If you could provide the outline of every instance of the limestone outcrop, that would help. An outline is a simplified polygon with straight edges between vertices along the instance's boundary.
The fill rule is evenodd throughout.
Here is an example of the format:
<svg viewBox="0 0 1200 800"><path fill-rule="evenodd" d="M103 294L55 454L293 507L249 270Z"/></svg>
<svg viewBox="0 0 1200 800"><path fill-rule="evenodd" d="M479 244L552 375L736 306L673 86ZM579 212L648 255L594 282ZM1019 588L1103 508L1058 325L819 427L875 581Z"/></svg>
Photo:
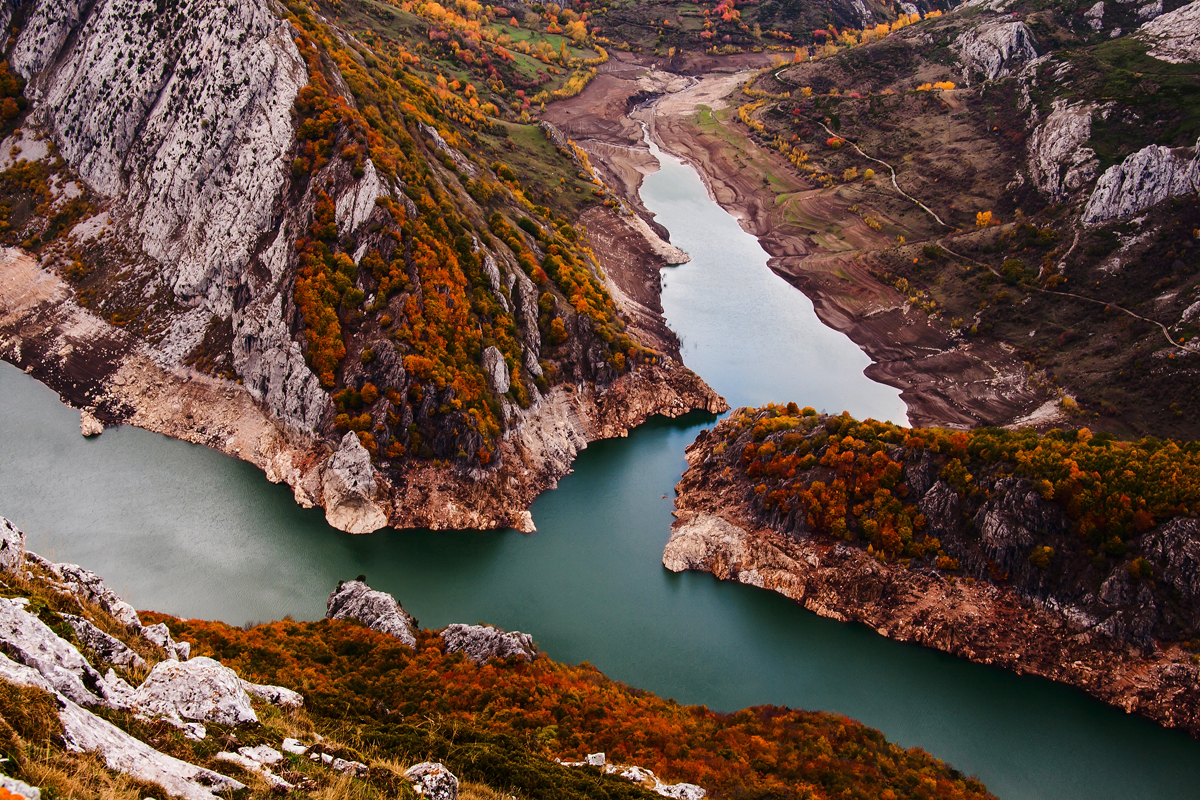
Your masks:
<svg viewBox="0 0 1200 800"><path fill-rule="evenodd" d="M334 527L352 533L369 533L388 524L388 514L376 501L378 486L375 479L375 471L368 453L354 432L350 431L345 434L338 449L328 461L323 478L323 494L326 517Z"/></svg>
<svg viewBox="0 0 1200 800"><path fill-rule="evenodd" d="M1028 146L1030 174L1037 188L1054 201L1059 201L1081 189L1095 178L1099 163L1092 148L1087 145L1092 135L1092 119L1097 110L1091 103L1072 104L1060 99L1054 101L1052 111L1042 123L1035 128L1029 139Z"/></svg>
<svg viewBox="0 0 1200 800"><path fill-rule="evenodd" d="M1138 28L1138 36L1148 42L1150 55L1163 61L1175 64L1186 63L1200 63L1200 0L1197 0L1155 18ZM1161 2L1158 11L1161 13Z"/></svg>
<svg viewBox="0 0 1200 800"><path fill-rule="evenodd" d="M1094 224L1135 215L1171 197L1193 193L1200 189L1200 156L1195 148L1182 152L1158 145L1150 145L1127 157L1122 163L1109 168L1097 181L1082 214L1084 224Z"/></svg>
<svg viewBox="0 0 1200 800"><path fill-rule="evenodd" d="M964 83L970 85L975 78L980 77L984 80L993 80L1010 74L1023 64L1037 57L1033 34L1023 21L1007 19L991 19L964 29L955 40L952 46L959 59Z"/></svg>
<svg viewBox="0 0 1200 800"><path fill-rule="evenodd" d="M64 613L62 616L72 628L78 641L97 658L102 662L125 667L143 668L147 666L145 660L125 643L101 630L84 617Z"/></svg>
<svg viewBox="0 0 1200 800"><path fill-rule="evenodd" d="M417 625L391 594L373 590L362 580L340 582L338 588L328 597L326 619L350 619L359 621L372 629L395 637L407 646L416 648L415 630Z"/></svg>
<svg viewBox="0 0 1200 800"><path fill-rule="evenodd" d="M144 714L162 717L182 728L185 721L208 722L224 725L239 725L258 721L242 683L234 671L207 657L198 657L184 662L170 660L159 662L132 695L130 704Z"/></svg>
<svg viewBox="0 0 1200 800"><path fill-rule="evenodd" d="M477 625L451 624L439 634L445 644L447 652L463 652L466 657L476 663L483 663L492 658L504 658L515 656L527 661L531 660L537 655L532 636L518 631L507 632L491 626Z"/></svg>

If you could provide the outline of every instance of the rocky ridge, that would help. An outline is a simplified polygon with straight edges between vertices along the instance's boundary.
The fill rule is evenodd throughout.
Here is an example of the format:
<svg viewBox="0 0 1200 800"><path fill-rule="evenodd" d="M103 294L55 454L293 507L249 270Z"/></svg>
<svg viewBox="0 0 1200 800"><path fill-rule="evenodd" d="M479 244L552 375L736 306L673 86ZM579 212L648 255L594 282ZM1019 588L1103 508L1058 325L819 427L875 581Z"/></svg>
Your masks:
<svg viewBox="0 0 1200 800"><path fill-rule="evenodd" d="M908 496L923 516L927 536L936 538L946 557L933 567L881 559L861 542L853 544L813 532L804 521L804 510L784 518L763 512L752 482L734 465L744 445L723 444L723 422L712 432L705 432L687 449L688 468L678 486L673 534L664 551L663 565L672 571L695 570L780 593L823 617L866 624L883 636L939 649L971 660L1074 685L1105 701L1200 736L1200 668L1179 634L1200 626L1200 526L1195 519L1176 519L1152 529L1129 544L1129 552L1147 560L1157 579L1153 584L1136 579L1136 570L1121 562L1095 578L1085 574L1051 583L1047 564L1068 561L1081 546L1061 510L1043 501L1027 481L1004 477L989 486L989 499L973 510L938 475L936 465L926 457L902 461ZM1036 556L1049 541L1045 565Z"/></svg>
<svg viewBox="0 0 1200 800"><path fill-rule="evenodd" d="M495 346L483 349L482 366L501 413L503 436L487 464L476 462L477 434L461 434L464 420L434 418L453 405L452 394L420 383L390 340L353 341L340 383L353 388L373 381L397 399L422 393L430 399L397 415L395 430L415 451L420 440L447 459L384 457L347 440L322 379L311 370L294 289L299 267L298 242L310 235L320 204L331 200L335 225L357 265L371 252L396 250L383 228L391 209L410 221L419 213L401 180L383 174L371 160L330 159L311 177L297 175L297 96L314 78L296 43L298 30L270 3L242 0L227 6L204 0L173 7L165 16L143 15L138 4L116 0L78 9L49 0L32 4L3 3L0 18L21 24L9 54L14 71L26 80L30 111L4 145L5 165L49 164L49 206L59 212L85 200L90 213L36 263L17 250L7 251L0 273L0 356L31 372L85 412L80 429L92 436L100 425L127 422L221 450L262 467L270 480L289 483L301 505L325 507L330 524L355 533L391 526L533 528L526 509L533 498L567 472L576 452L598 436L621 435L653 414L725 409L722 400L670 356L617 376L589 319L560 306L574 344L564 356L572 374L539 392L532 382L542 379L539 292L508 252L475 237L475 248L499 305L514 314L524 350L518 364L506 364ZM61 278L71 258L83 269L114 276L105 291L137 306L138 323L85 308L77 286ZM422 158L446 159L463 178L483 179L480 168L426 123L413 129ZM325 76L353 108L349 87L327 59ZM511 399L520 369L532 398L520 404ZM392 409L383 390L372 412L382 421ZM414 424L426 435L408 443Z"/></svg>

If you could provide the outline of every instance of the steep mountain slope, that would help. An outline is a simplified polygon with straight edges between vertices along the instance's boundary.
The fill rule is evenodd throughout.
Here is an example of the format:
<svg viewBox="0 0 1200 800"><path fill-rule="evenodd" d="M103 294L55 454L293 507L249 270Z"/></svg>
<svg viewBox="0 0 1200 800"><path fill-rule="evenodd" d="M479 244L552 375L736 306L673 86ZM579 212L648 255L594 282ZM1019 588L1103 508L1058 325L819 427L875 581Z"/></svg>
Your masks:
<svg viewBox="0 0 1200 800"><path fill-rule="evenodd" d="M4 261L0 352L106 422L128 421L245 457L294 488L299 503L325 506L330 523L353 532L409 525L531 528L527 503L569 469L573 455L591 439L622 434L651 415L722 410L723 402L679 362L670 336L644 344L626 331L627 311L614 302L586 235L572 224L589 205L625 224L568 140L526 122L531 103L579 90L607 55L587 47L588 29L578 14L531 13L522 24L469 1L456 6L356 3L323 8L242 0L231 4L192 3L5 3L0 18L11 30L2 79L8 131L0 181L4 241L38 258L11 249Z"/></svg>

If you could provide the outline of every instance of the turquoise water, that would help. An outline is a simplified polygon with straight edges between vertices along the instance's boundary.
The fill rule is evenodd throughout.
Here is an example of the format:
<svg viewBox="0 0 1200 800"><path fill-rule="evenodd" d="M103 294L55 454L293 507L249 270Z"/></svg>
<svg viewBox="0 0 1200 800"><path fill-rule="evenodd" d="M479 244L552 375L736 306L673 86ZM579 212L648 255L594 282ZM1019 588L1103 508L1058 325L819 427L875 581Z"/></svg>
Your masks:
<svg viewBox="0 0 1200 800"><path fill-rule="evenodd" d="M580 455L574 472L531 508L538 533L390 531L355 538L328 528L320 511L299 509L287 488L270 484L254 468L214 452L132 428L113 429L90 441L78 435L78 416L41 385L7 364L0 365L0 512L25 528L32 548L55 559L76 561L101 573L138 607L240 623L283 617L317 618L337 580L365 573L373 586L394 593L425 626L482 621L531 632L547 654L567 662L589 661L614 678L687 702L728 710L765 702L841 712L874 726L905 746L920 746L981 779L1001 798L1175 798L1200 796L1200 744L1049 682L1017 676L879 637L864 627L822 620L780 596L698 574L672 574L659 561L669 533L672 490L684 467L683 449L712 418L696 414L676 421L654 420L624 439L595 443ZM685 360L735 405L792 399L827 410L902 420L904 412L895 392L861 376L868 361L846 338L819 326L806 299L768 271L759 245L710 202L692 171L670 159L645 185L646 202L695 261L666 271L665 309L684 342Z"/></svg>

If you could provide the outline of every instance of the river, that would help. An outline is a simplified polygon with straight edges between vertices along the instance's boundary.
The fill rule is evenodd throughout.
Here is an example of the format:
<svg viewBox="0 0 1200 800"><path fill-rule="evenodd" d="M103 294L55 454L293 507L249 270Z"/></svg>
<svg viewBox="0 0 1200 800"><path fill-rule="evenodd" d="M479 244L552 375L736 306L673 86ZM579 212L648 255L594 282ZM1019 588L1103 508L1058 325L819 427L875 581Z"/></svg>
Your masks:
<svg viewBox="0 0 1200 800"><path fill-rule="evenodd" d="M901 745L918 746L980 778L1001 798L1196 798L1200 784L1200 743L1092 700L1074 689L1007 673L880 637L864 627L822 620L781 596L700 574L669 574L660 564L669 533L672 490L685 465L682 450L712 418L700 415L649 422L624 439L595 443L580 455L574 472L531 508L538 533L390 531L355 538L329 528L320 511L299 509L286 487L270 484L251 466L206 449L125 426L88 441L79 436L77 415L46 388L10 365L0 363L0 511L28 532L30 548L54 559L75 561L97 571L138 607L240 624L283 617L318 618L336 581L365 573L372 586L392 593L427 627L483 621L532 633L543 651L563 662L589 661L612 677L684 701L727 711L762 702L841 712L880 729ZM735 406L792 400L824 410L902 421L905 412L895 390L868 381L861 372L869 361L849 340L819 324L809 301L770 272L757 242L709 200L693 170L668 157L642 190L645 201L694 261L665 271L664 307L689 363Z"/></svg>

